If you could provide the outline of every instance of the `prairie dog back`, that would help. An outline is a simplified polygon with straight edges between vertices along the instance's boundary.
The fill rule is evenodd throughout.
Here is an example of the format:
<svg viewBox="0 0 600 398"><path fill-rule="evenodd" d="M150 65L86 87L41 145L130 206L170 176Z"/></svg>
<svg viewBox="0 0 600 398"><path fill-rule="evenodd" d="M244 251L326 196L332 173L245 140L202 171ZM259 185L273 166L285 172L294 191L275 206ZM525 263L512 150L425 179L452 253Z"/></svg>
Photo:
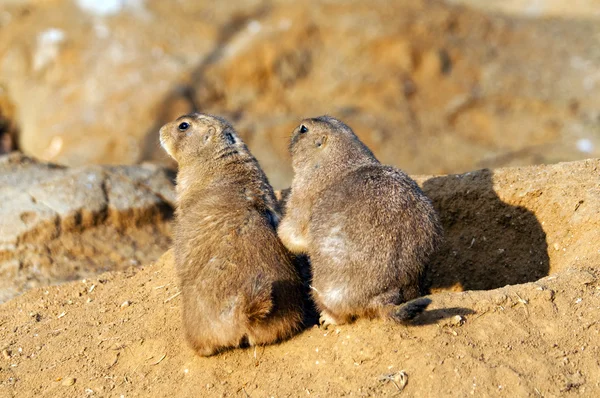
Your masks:
<svg viewBox="0 0 600 398"><path fill-rule="evenodd" d="M272 189L258 163L229 123L218 117L201 114L185 115L164 126L160 131L161 145L180 164L177 179L177 204L174 234L174 251L176 267L182 290L184 327L188 341L200 355L211 355L229 347L236 347L244 344L257 345L269 344L288 337L299 329L302 319L301 284L290 255L276 235L276 228L279 221L278 205Z"/></svg>
<svg viewBox="0 0 600 398"><path fill-rule="evenodd" d="M429 302L426 298L412 301L422 294L421 279L430 259L442 240L441 224L431 202L412 179L399 169L381 164L349 127L335 118L324 116L305 120L294 131L290 146L295 174L284 217L278 229L279 236L287 247L294 252L308 254L312 265L312 296L321 313L322 322L328 324L345 323L357 317L380 317L401 322L407 321L425 309Z"/></svg>

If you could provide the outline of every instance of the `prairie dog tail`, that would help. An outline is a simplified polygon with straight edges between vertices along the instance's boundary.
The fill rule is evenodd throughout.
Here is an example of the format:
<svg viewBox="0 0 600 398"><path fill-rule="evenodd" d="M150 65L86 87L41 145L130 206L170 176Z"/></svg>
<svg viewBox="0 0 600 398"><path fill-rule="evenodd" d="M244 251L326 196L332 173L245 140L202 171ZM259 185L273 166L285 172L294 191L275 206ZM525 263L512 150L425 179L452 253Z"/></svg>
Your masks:
<svg viewBox="0 0 600 398"><path fill-rule="evenodd" d="M401 305L391 306L384 308L382 315L399 323L405 323L411 320L424 311L432 301L428 298L420 297L402 304Z"/></svg>
<svg viewBox="0 0 600 398"><path fill-rule="evenodd" d="M249 325L264 320L271 312L273 308L272 291L272 286L263 276L259 275L247 284L241 296L242 297L240 310L243 321L247 322Z"/></svg>

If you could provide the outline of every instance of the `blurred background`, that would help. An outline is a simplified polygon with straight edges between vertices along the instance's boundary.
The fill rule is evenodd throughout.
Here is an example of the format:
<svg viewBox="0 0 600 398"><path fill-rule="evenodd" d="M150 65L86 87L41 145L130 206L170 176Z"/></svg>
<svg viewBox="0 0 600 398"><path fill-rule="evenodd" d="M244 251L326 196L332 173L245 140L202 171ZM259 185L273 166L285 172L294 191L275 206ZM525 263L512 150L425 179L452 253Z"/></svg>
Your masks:
<svg viewBox="0 0 600 398"><path fill-rule="evenodd" d="M548 163L600 156L600 0L369 0L289 1L103 0L0 0L0 153L17 149L43 160L68 165L157 163L173 167L158 145L158 127L185 113L196 111L219 114L230 119L263 166L275 188L287 187L293 175L287 151L289 135L301 118L329 113L346 121L384 163L393 164L412 174L458 173L479 168Z"/></svg>

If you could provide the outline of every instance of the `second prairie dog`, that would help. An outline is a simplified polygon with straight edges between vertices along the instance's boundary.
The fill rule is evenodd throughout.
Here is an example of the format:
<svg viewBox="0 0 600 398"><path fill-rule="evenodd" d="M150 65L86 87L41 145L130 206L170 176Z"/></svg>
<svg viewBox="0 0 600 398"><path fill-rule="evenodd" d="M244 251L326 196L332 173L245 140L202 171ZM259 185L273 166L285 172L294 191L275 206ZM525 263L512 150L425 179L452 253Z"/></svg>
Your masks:
<svg viewBox="0 0 600 398"><path fill-rule="evenodd" d="M178 162L176 217L174 231L174 258L183 298L183 323L187 339L199 355L208 356L227 348L243 345L264 345L289 337L301 328L302 316L302 303L301 282L293 265L291 255L277 237L278 207L272 188L256 160L228 122L218 117L196 113L184 116L162 127L160 131L161 146Z"/></svg>
<svg viewBox="0 0 600 398"><path fill-rule="evenodd" d="M280 238L292 252L309 254L312 270L311 294L325 324L341 324L358 317L380 317L402 322L409 320L424 310L430 301L426 299L409 301L422 295L421 280L427 265L442 239L442 230L439 218L430 201L411 178L396 168L382 165L349 127L335 118L323 116L305 120L294 131L290 147L295 174L285 213L278 230Z"/></svg>

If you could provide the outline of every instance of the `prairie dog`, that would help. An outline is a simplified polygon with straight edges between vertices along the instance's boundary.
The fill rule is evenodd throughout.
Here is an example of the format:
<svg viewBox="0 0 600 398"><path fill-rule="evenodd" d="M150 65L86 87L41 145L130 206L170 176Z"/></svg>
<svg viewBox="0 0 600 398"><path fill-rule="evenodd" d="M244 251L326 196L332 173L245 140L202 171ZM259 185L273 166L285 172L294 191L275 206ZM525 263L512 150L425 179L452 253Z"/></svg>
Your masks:
<svg viewBox="0 0 600 398"><path fill-rule="evenodd" d="M442 226L431 202L412 179L399 169L381 164L348 126L333 117L322 116L304 120L294 131L290 145L293 167L295 173L284 216L278 228L278 233L283 242L292 252L309 254L312 270L311 294L321 314L321 322L327 325L346 323L357 317L379 317L404 322L411 319L426 308L430 301L424 298L413 300L421 295L421 280L430 258L442 241Z"/></svg>
<svg viewBox="0 0 600 398"><path fill-rule="evenodd" d="M291 255L277 237L276 228L279 221L277 201L266 177L256 160L230 124L224 119L214 116L197 113L183 116L159 129L162 148L180 165L177 180L177 203L174 232L174 254L177 273L180 280L183 303L183 323L187 339L200 356L209 356L227 348L243 345L265 345L289 337L300 329L302 318L301 282L293 265Z"/></svg>

